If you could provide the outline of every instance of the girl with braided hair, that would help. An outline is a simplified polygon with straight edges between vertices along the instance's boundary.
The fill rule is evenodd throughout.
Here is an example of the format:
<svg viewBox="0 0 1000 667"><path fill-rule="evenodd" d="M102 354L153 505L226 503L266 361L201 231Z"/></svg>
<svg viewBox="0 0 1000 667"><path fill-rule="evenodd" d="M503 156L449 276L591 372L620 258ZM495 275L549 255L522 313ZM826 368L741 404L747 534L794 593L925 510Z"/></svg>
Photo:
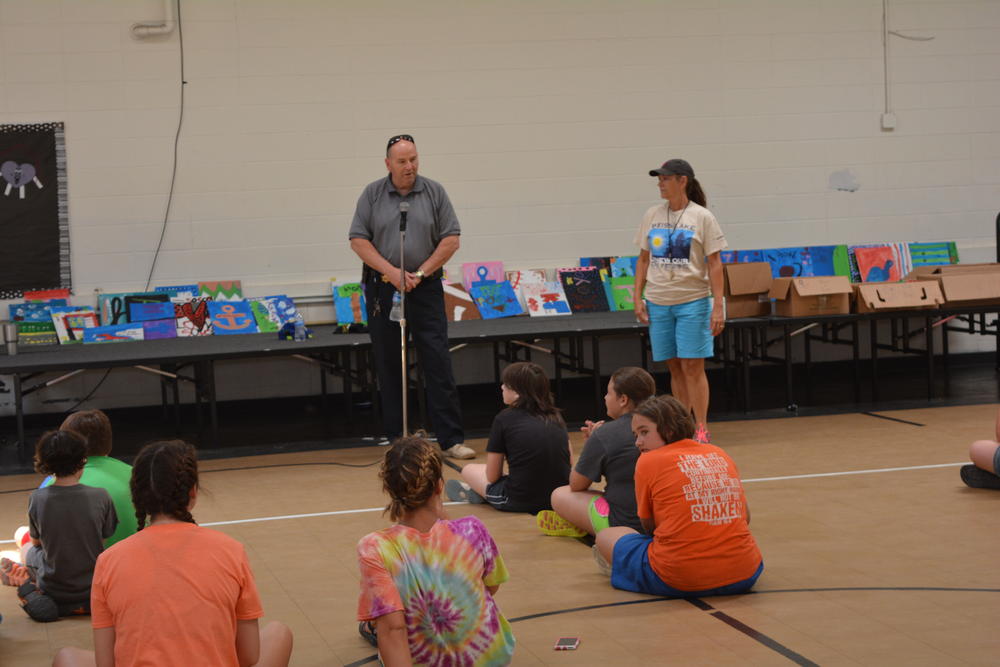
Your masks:
<svg viewBox="0 0 1000 667"><path fill-rule="evenodd" d="M377 647L384 665L504 665L510 663L515 643L510 627L493 598L500 584L508 579L507 569L490 534L478 518L471 516L449 521L443 506L443 481L440 449L418 436L398 438L387 451L379 474L390 501L386 509L395 524L361 538L357 548L361 576L358 609L361 636Z"/></svg>
<svg viewBox="0 0 1000 667"><path fill-rule="evenodd" d="M181 440L154 442L144 447L135 458L130 486L139 532L107 549L97 561L91 598L95 653L66 647L56 655L55 666L132 664L250 666L288 665L293 641L289 628L273 621L260 632L257 621L264 613L245 551L241 543L220 532L197 526L191 513L198 498L198 466L194 448Z"/></svg>

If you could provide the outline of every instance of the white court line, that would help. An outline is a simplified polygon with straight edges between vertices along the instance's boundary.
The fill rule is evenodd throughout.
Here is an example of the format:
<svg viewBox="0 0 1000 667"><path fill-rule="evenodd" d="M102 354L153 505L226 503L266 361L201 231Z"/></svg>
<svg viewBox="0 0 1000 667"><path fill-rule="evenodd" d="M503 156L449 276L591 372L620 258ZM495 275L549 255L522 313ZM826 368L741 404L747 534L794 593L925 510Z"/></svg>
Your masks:
<svg viewBox="0 0 1000 667"><path fill-rule="evenodd" d="M842 476L878 473L885 472L895 472L960 466L967 462L875 469L796 475L747 479L741 481L744 483L748 483ZM383 511L384 507L368 508L266 517L206 523L198 524L206 527L282 520L365 513ZM443 505L456 505L467 504L463 502L447 502ZM0 540L0 544L12 544L15 540Z"/></svg>

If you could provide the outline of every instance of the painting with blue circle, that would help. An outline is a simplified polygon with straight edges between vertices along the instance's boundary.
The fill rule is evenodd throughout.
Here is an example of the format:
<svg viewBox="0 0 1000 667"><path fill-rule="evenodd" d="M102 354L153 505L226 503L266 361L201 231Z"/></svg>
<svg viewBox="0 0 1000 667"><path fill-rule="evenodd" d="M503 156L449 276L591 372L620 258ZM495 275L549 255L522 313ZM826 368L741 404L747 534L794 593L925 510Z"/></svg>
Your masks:
<svg viewBox="0 0 1000 667"><path fill-rule="evenodd" d="M651 229L648 235L648 243L651 257L667 259L673 263L688 263L690 256L690 248L694 234L694 230L680 229L673 230L662 228Z"/></svg>

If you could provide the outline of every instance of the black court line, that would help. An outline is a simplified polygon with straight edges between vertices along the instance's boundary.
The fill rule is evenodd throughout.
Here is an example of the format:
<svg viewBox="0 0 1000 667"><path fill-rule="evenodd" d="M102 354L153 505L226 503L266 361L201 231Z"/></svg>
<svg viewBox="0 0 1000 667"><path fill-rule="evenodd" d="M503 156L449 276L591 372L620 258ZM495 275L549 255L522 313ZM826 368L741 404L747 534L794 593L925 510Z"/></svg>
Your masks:
<svg viewBox="0 0 1000 667"><path fill-rule="evenodd" d="M690 604L704 611L713 612L712 615L759 641L766 636L753 630L744 624L713 607L700 598L688 598L649 597L641 599L576 607L531 614L509 619L511 623L557 615L607 608L660 602L684 599ZM904 592L911 591L1000 593L999 588L927 587L817 587L813 588L754 590L736 597L786 593L853 591L881 591ZM378 659L376 654L348 664L343 667L356 667L373 662ZM817 664L802 658L806 661L798 664L809 665ZM798 654L786 649L792 654Z"/></svg>
<svg viewBox="0 0 1000 667"><path fill-rule="evenodd" d="M461 474L462 467L451 461L445 458L443 459L443 463Z"/></svg>
<svg viewBox="0 0 1000 667"><path fill-rule="evenodd" d="M862 412L861 414L873 417L896 422L901 423L907 424L919 427L926 426L923 424L912 421L902 419L879 414L872 412Z"/></svg>
<svg viewBox="0 0 1000 667"><path fill-rule="evenodd" d="M815 663L770 637L754 629L730 615L716 609L699 598L691 598L686 600L701 610L709 612L711 616L718 619L756 641L803 667L818 667L818 663Z"/></svg>

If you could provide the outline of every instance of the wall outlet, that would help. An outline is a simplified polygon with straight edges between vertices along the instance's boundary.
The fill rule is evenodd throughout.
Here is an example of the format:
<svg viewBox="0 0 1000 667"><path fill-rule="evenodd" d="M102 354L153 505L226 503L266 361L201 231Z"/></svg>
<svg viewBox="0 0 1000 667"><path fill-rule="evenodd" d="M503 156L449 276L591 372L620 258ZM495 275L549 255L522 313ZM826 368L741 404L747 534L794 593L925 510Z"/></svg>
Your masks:
<svg viewBox="0 0 1000 667"><path fill-rule="evenodd" d="M885 131L890 131L896 129L896 114L889 112L881 114L881 129Z"/></svg>

